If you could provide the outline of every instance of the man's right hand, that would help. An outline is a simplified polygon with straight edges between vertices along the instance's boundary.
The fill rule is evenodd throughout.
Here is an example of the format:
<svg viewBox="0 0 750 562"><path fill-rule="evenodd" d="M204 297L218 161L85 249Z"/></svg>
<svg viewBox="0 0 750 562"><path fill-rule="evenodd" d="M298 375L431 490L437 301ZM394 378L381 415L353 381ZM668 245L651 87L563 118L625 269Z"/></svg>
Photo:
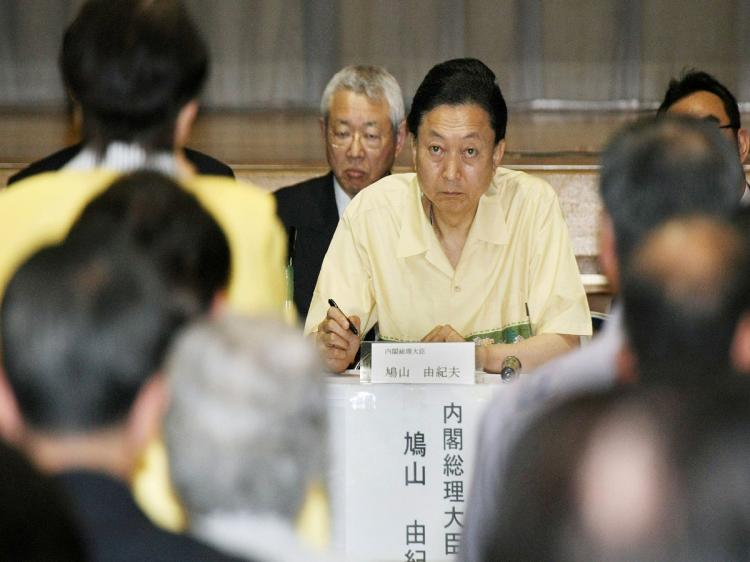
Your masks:
<svg viewBox="0 0 750 562"><path fill-rule="evenodd" d="M359 330L361 322L360 318L354 314L349 319L339 310L331 306L327 312L326 318L319 324L315 332L316 345L327 367L331 372L340 373L347 369L354 359L360 346L360 339L349 330L349 321Z"/></svg>

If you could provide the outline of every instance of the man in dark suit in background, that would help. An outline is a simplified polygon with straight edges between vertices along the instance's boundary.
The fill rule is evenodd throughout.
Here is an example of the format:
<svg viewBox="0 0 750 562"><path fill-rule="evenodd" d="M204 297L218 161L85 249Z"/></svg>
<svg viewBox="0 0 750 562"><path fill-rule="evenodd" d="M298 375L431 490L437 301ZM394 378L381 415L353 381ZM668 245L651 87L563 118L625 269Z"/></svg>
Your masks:
<svg viewBox="0 0 750 562"><path fill-rule="evenodd" d="M325 143L327 160L331 168L329 174L275 191L277 211L289 234L289 252L294 271L294 301L302 320L306 316L322 262L340 217L349 201L360 191L389 173L396 157L402 148L406 136L403 97L396 79L381 66L348 66L334 75L327 85L322 96L320 126Z"/></svg>

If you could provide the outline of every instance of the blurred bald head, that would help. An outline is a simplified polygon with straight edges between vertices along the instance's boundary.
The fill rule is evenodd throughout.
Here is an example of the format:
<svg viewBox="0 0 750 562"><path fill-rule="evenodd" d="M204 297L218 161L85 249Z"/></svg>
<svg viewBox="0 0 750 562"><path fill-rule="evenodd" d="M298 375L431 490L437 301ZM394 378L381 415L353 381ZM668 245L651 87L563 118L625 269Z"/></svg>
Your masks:
<svg viewBox="0 0 750 562"><path fill-rule="evenodd" d="M730 352L736 328L744 312L750 309L750 249L747 241L733 225L716 218L701 215L670 220L647 236L642 246L634 252L623 286L626 331L638 366L639 377L644 381L703 382L714 372L729 372L731 367Z"/></svg>

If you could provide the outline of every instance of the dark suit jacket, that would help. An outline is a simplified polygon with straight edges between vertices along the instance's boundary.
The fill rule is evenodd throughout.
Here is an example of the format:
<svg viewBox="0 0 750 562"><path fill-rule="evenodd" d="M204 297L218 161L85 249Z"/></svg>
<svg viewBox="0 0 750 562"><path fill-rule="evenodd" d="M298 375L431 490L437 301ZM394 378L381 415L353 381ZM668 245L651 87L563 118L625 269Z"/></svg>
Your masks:
<svg viewBox="0 0 750 562"><path fill-rule="evenodd" d="M31 164L10 177L7 182L8 186L27 177L45 172L56 171L60 169L77 155L83 147L82 142L78 144L65 148ZM234 173L230 167L212 157L184 147L186 157L196 168L199 174L228 176L234 178Z"/></svg>
<svg viewBox="0 0 750 562"><path fill-rule="evenodd" d="M333 185L333 173L329 171L327 175L315 178L278 190L274 193L277 204L277 212L288 233L293 229L296 233L295 240L290 239L289 250L294 268L294 302L303 321L307 314L314 289L324 256L329 246L339 220Z"/></svg>
<svg viewBox="0 0 750 562"><path fill-rule="evenodd" d="M154 525L136 505L126 485L102 473L83 471L71 471L58 476L63 488L72 501L73 511L77 517L90 560L98 561L128 562L137 561L204 561L229 562L239 560L223 554L186 536L167 532Z"/></svg>

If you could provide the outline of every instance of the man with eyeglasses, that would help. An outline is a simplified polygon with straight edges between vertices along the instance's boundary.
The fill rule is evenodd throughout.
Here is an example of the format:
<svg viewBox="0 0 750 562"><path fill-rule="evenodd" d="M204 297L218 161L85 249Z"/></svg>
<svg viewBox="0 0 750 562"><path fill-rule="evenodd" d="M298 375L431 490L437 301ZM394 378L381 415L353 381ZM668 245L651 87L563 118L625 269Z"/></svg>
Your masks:
<svg viewBox="0 0 750 562"><path fill-rule="evenodd" d="M740 163L744 164L750 150L750 132L741 126L740 113L736 98L726 87L711 75L702 71L692 70L684 73L679 79L672 79L657 113L683 114L716 123L718 127L734 141L737 147ZM750 189L746 181L738 187L743 207L750 205Z"/></svg>
<svg viewBox="0 0 750 562"><path fill-rule="evenodd" d="M275 191L277 211L289 234L289 254L294 273L294 301L301 319L306 317L321 265L339 220L350 200L362 190L388 174L403 145L406 134L403 97L398 83L388 71L379 66L347 66L334 75L327 85L322 96L320 126L326 148L326 157L331 170L328 174Z"/></svg>

